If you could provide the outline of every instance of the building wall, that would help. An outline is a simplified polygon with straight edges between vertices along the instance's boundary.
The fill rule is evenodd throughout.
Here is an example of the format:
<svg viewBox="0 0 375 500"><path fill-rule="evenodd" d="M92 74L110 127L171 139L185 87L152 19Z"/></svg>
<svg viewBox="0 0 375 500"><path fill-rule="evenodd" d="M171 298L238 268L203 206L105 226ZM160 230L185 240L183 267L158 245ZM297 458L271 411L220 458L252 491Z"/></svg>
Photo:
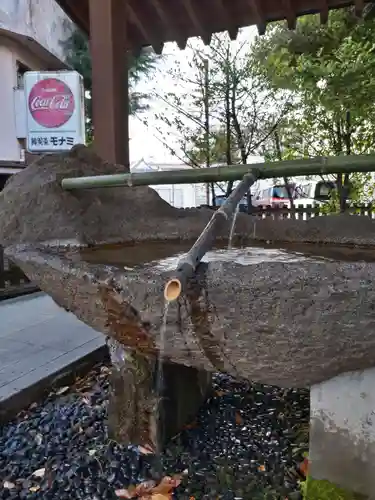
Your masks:
<svg viewBox="0 0 375 500"><path fill-rule="evenodd" d="M41 59L41 53L34 52L32 43L26 47L9 38L5 31L0 37L0 110L0 160L11 161L19 161L23 159L22 148L19 140L20 136L20 131L19 121L24 119L17 102L16 90L19 83L17 76L17 67L19 62L31 70L47 70L46 61ZM54 0L0 0L0 29L32 38L52 54L62 61L66 60L65 55L64 43L70 35L74 26Z"/></svg>
<svg viewBox="0 0 375 500"><path fill-rule="evenodd" d="M0 66L1 70L0 87L0 101L1 105L0 124L0 159L8 161L20 161L22 148L17 138L16 115L16 100L15 91L18 85L17 78L17 68L18 62L24 65L31 70L39 70L43 69L43 62L33 55L13 42L4 37L0 37Z"/></svg>
<svg viewBox="0 0 375 500"><path fill-rule="evenodd" d="M54 0L0 0L0 28L33 38L37 42L61 60L65 60L64 47L64 42L69 38L74 26L72 22Z"/></svg>

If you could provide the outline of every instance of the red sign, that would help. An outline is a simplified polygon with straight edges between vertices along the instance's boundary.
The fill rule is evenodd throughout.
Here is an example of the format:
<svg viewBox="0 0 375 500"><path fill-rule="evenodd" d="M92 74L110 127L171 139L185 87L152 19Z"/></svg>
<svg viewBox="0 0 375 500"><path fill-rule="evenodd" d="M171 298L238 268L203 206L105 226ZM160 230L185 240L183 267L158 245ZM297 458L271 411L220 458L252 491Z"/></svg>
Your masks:
<svg viewBox="0 0 375 500"><path fill-rule="evenodd" d="M29 110L34 120L40 125L46 128L57 128L62 126L69 120L73 113L75 108L74 96L71 90L63 81L53 78L49 78L37 82L32 88L29 94L28 102Z"/></svg>

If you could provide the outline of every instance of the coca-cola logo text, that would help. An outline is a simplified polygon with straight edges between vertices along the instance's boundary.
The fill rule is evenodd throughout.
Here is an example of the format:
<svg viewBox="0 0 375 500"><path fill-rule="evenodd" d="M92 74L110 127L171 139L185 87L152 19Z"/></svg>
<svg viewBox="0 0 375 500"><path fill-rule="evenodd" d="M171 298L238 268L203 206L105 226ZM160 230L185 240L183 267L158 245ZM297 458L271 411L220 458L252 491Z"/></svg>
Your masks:
<svg viewBox="0 0 375 500"><path fill-rule="evenodd" d="M70 88L63 81L53 78L38 81L32 88L29 94L28 104L30 113L36 122L40 125L47 128L57 128L62 126L69 120L73 113L75 108L74 96Z"/></svg>

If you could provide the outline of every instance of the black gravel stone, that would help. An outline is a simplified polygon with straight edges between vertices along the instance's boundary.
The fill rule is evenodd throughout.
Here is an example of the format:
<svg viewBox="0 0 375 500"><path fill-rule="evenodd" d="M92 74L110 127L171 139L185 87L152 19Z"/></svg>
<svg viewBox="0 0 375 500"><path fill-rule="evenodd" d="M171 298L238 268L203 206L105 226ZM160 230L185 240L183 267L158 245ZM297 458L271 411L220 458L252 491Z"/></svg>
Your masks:
<svg viewBox="0 0 375 500"><path fill-rule="evenodd" d="M115 490L133 485L162 474L173 474L187 470L187 474L181 485L175 490L174 498L202 500L206 499L237 500L298 499L299 491L297 468L307 450L309 409L309 393L305 390L289 389L239 382L223 374L215 376L213 394L201 410L196 420L172 440L159 458L141 454L137 447L124 447L107 438L108 371L107 367L96 367L88 377L69 390L56 390L40 404L34 404L27 410L21 412L15 420L0 429L0 499L19 500L116 500Z"/></svg>

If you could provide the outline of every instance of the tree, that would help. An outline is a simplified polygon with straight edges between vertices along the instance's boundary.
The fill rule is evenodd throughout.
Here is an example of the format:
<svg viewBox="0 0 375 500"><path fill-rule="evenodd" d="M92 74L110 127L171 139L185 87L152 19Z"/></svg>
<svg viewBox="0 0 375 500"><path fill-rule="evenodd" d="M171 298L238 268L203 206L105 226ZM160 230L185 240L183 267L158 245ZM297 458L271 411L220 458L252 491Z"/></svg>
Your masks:
<svg viewBox="0 0 375 500"><path fill-rule="evenodd" d="M375 129L373 125L375 117L375 83L373 76L375 69L375 20L360 21L352 10L346 8L331 12L327 26L321 26L318 16L304 16L298 23L294 33L278 22L264 37L258 38L254 50L254 54L258 62L258 71L267 86L274 89L284 89L290 91L293 97L293 106L285 119L279 125L278 135L283 146L283 158L299 158L309 156L319 156L361 154L373 152L375 144ZM349 175L337 175L336 181L338 185L340 210L344 210L350 184ZM353 175L351 181L358 189L367 181L367 176ZM268 149L272 157L272 146ZM273 148L273 156L277 154Z"/></svg>
<svg viewBox="0 0 375 500"><path fill-rule="evenodd" d="M91 57L89 47L89 41L86 35L81 31L77 29L65 43L65 48L67 55L67 63L83 76L85 90L89 94L85 99L88 135L91 139L92 133L92 110L91 103L92 81L92 74ZM138 57L129 56L128 66L129 68L129 113L132 114L148 110L148 106L147 101L150 96L136 91L136 86L142 78L150 75L155 69L160 57L149 49L143 49ZM125 60L126 54L123 55Z"/></svg>
<svg viewBox="0 0 375 500"><path fill-rule="evenodd" d="M213 37L210 47L206 49L190 42L188 48L191 55L186 68L177 65L170 72L171 79L178 83L175 90L156 97L164 103L167 111L156 115L174 134L182 156L186 162L196 167L206 164L227 163L225 164L247 163L249 155L262 154L264 145L277 127L278 122L288 110L288 91L277 91L265 87L255 70L255 62L252 56L252 47L247 40L233 44L225 33ZM207 107L209 111L210 123L207 141ZM228 183L228 195L232 188L232 183ZM165 145L173 152L170 142Z"/></svg>

